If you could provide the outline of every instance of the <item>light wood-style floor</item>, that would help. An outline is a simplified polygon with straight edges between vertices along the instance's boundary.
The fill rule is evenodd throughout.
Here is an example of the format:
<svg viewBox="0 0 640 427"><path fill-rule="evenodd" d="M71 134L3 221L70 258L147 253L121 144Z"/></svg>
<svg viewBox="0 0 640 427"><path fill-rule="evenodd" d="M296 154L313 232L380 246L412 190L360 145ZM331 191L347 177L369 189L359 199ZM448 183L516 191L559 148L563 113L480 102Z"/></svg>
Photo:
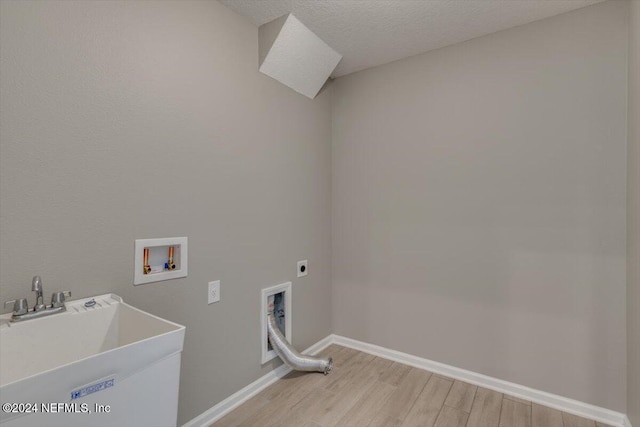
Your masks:
<svg viewBox="0 0 640 427"><path fill-rule="evenodd" d="M329 374L292 372L237 408L212 426L266 426L327 427L334 426L385 427L609 427L599 423L496 392L341 346L333 345L323 351L321 355L331 355L334 360L334 370Z"/></svg>

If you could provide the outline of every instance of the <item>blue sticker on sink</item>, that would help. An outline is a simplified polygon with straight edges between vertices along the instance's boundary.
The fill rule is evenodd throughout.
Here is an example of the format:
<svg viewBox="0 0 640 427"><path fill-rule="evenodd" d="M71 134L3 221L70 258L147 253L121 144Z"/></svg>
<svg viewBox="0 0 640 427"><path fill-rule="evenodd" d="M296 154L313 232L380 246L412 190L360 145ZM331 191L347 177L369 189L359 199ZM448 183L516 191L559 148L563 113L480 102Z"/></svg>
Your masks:
<svg viewBox="0 0 640 427"><path fill-rule="evenodd" d="M115 378L110 378L105 380L83 387L77 390L71 391L71 400L77 399L93 393L101 391L114 386L115 382Z"/></svg>

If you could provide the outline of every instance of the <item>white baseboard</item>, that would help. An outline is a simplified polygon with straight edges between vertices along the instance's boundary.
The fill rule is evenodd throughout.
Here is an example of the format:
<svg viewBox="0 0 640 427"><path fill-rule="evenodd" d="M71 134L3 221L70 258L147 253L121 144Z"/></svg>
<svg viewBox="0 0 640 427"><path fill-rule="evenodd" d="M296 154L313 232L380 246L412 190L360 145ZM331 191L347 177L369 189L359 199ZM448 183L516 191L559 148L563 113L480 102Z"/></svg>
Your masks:
<svg viewBox="0 0 640 427"><path fill-rule="evenodd" d="M484 375L394 350L337 335L331 334L302 352L308 354L316 354L330 345L335 344L351 348L380 357L443 375L469 383L503 393L586 418L595 420L616 427L632 427L629 419L625 414L575 400ZM282 365L232 395L183 425L183 427L207 427L288 373L290 369L286 365Z"/></svg>
<svg viewBox="0 0 640 427"><path fill-rule="evenodd" d="M207 427L224 416L228 413L266 388L287 374L292 370L289 367L283 364L222 401L196 417L184 424L183 427ZM303 351L304 354L314 355L321 351L333 343L333 336L329 335Z"/></svg>
<svg viewBox="0 0 640 427"><path fill-rule="evenodd" d="M531 388L470 371L415 356L375 345L336 335L332 335L333 343L343 346L348 347L377 356L446 376L533 402L569 413L594 420L617 427L632 427L628 418L625 414Z"/></svg>

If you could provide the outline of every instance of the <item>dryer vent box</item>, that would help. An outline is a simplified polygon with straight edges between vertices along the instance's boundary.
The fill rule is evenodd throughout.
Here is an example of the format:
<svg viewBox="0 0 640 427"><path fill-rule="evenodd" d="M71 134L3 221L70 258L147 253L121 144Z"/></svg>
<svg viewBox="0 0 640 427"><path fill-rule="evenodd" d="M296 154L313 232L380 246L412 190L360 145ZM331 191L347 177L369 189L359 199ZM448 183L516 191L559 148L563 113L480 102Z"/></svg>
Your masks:
<svg viewBox="0 0 640 427"><path fill-rule="evenodd" d="M330 47L296 18L291 13L261 26L259 30L259 71L275 79L296 91L312 99L316 96L337 65L342 56Z"/></svg>

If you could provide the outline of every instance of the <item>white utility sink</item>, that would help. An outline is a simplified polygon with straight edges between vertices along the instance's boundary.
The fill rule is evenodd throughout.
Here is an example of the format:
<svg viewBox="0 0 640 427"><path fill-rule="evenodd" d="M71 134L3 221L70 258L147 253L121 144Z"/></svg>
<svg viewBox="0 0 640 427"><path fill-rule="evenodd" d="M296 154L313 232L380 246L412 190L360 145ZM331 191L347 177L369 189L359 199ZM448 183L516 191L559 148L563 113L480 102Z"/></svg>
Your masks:
<svg viewBox="0 0 640 427"><path fill-rule="evenodd" d="M108 294L65 303L68 311L46 317L18 322L9 322L11 314L0 316L0 403L26 404L15 408L18 412L0 412L0 424L7 427L30 426L176 426L180 361L186 327L159 318L128 305L118 295ZM96 303L91 307L84 306L92 298Z"/></svg>

